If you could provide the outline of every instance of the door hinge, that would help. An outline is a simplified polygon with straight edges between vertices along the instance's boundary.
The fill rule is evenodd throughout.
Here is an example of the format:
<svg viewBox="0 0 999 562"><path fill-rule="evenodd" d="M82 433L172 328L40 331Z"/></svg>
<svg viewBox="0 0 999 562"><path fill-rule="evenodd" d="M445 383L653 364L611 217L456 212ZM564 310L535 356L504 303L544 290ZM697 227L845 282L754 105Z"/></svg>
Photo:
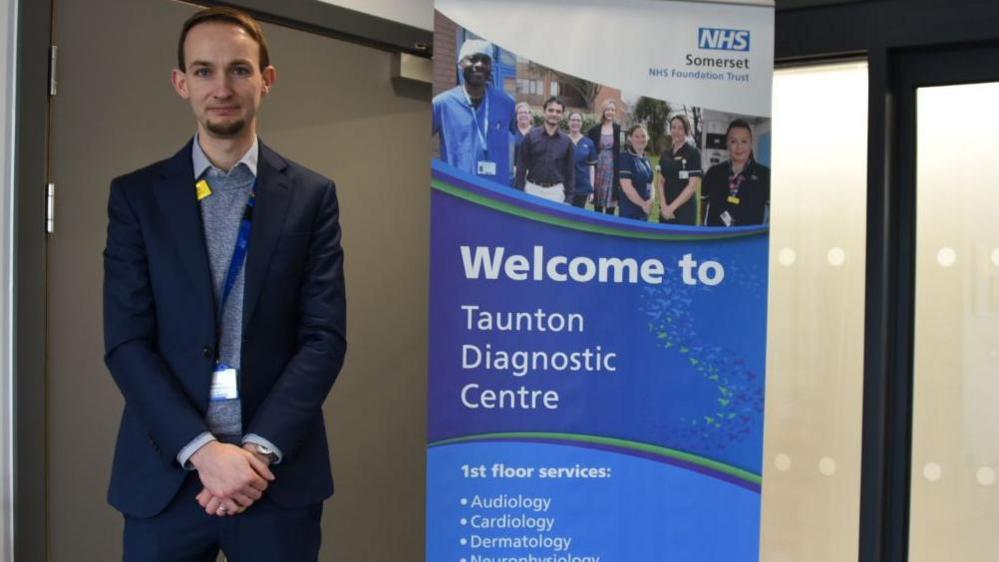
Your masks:
<svg viewBox="0 0 999 562"><path fill-rule="evenodd" d="M51 45L49 51L49 95L54 97L57 93L57 70L58 48L56 45Z"/></svg>
<svg viewBox="0 0 999 562"><path fill-rule="evenodd" d="M55 198L55 183L47 183L46 200L46 232L50 234L54 232Z"/></svg>

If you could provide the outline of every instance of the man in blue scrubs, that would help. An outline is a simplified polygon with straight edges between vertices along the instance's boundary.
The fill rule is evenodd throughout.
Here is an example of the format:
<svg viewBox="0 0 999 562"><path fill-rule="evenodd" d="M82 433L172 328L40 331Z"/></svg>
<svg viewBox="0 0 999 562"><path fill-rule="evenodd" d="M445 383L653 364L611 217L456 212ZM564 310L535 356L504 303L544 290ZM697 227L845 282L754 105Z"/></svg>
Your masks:
<svg viewBox="0 0 999 562"><path fill-rule="evenodd" d="M432 132L440 137L440 160L463 171L508 185L511 175L510 168L511 133L515 126L515 100L501 89L491 85L492 65L494 46L485 40L469 39L460 48L458 65L465 82L434 97L433 102Z"/></svg>

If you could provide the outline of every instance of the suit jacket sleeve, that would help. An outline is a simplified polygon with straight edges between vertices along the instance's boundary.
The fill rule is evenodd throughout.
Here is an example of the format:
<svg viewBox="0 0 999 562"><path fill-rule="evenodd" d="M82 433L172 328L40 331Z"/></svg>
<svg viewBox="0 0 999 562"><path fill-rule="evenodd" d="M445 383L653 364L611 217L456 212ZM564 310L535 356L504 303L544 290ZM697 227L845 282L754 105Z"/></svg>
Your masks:
<svg viewBox="0 0 999 562"><path fill-rule="evenodd" d="M128 194L119 180L114 180L111 186L108 209L109 222L106 248L104 252L104 309L105 361L126 402L126 407L137 416L165 463L176 463L177 453L193 439L208 430L202 416L156 348L157 336L156 310L141 226L128 199Z"/></svg>
<svg viewBox="0 0 999 562"><path fill-rule="evenodd" d="M334 185L330 182L325 190L310 238L309 250L300 297L300 323L297 350L246 428L246 432L260 435L281 449L285 462L291 461L309 431L314 430L316 419L322 416L322 404L343 364L346 348L346 309L339 209Z"/></svg>

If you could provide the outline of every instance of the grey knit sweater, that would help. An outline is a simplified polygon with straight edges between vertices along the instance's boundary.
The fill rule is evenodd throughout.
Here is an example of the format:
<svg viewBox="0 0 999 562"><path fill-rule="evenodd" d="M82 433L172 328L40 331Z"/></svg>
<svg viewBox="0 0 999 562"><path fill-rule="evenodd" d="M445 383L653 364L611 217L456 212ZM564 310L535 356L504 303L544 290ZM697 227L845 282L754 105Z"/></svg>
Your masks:
<svg viewBox="0 0 999 562"><path fill-rule="evenodd" d="M211 187L212 195L201 200L201 210L216 302L221 302L223 288L230 265L241 220L255 180L254 174L243 162L227 173L210 166L202 177ZM240 366L245 261L224 306L220 325L221 337L218 343L220 361L238 370ZM211 431L221 441L238 443L242 435L241 405L239 399L227 400L212 400L205 418Z"/></svg>

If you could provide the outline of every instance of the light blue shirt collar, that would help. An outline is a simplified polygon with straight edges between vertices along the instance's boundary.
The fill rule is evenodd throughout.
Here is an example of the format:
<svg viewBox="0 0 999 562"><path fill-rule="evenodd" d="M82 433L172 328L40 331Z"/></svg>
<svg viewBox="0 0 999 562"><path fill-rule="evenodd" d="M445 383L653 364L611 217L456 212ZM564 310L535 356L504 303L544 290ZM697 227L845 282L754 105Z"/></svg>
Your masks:
<svg viewBox="0 0 999 562"><path fill-rule="evenodd" d="M204 152L200 145L199 135L196 133L192 147L192 157L193 163L194 179L197 180L203 176L208 169L214 167ZM245 165L255 178L257 174L257 168L259 153L259 146L258 139L255 137L252 145L248 150L233 167L233 170L241 164ZM223 174L226 172L219 170Z"/></svg>

